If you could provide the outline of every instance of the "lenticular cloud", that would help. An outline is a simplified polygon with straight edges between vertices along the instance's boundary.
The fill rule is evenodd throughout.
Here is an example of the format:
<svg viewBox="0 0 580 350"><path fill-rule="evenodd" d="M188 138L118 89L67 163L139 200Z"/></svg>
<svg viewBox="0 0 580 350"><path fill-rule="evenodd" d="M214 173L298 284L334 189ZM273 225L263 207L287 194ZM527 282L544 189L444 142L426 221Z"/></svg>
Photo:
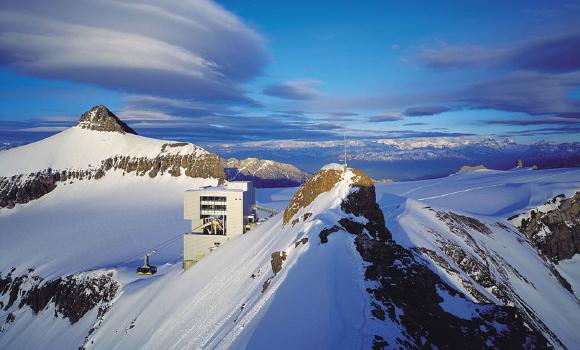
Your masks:
<svg viewBox="0 0 580 350"><path fill-rule="evenodd" d="M247 100L239 84L258 75L266 62L267 56L263 38L239 19L218 5L206 0L170 2L162 2L154 0L135 2L117 2L89 0L58 0L53 2L13 1L5 2L0 10L0 21L2 28L0 39L0 64L14 68L23 73L44 77L89 83L127 92L179 97L191 97L202 100Z"/></svg>

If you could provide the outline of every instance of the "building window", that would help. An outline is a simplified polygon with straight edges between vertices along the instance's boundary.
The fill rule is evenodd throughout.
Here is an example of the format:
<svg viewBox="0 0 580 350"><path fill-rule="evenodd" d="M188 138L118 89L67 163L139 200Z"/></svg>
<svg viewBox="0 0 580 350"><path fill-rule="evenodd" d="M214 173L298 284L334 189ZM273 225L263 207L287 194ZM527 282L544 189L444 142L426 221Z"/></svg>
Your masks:
<svg viewBox="0 0 580 350"><path fill-rule="evenodd" d="M201 196L200 198L202 202L221 202L225 203L226 201L226 197L224 196Z"/></svg>

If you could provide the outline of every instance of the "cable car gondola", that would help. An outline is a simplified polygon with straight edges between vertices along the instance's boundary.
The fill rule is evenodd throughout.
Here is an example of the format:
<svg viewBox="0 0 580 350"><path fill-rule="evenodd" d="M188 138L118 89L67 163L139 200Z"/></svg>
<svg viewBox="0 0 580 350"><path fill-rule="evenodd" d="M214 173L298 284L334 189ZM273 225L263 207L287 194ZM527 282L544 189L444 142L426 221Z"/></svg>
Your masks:
<svg viewBox="0 0 580 350"><path fill-rule="evenodd" d="M157 267L149 264L149 256L156 252L153 250L145 255L144 258L144 262L142 266L138 268L137 267L136 273L139 275L152 275L156 273L157 271Z"/></svg>

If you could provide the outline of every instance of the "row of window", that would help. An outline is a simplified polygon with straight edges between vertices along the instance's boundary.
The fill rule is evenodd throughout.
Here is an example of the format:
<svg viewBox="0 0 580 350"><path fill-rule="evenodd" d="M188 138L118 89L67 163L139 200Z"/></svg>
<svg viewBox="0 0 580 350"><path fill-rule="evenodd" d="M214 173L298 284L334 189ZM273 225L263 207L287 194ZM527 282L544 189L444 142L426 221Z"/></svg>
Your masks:
<svg viewBox="0 0 580 350"><path fill-rule="evenodd" d="M200 197L201 201L205 201L222 202L226 202L226 197L222 196L202 196Z"/></svg>
<svg viewBox="0 0 580 350"><path fill-rule="evenodd" d="M201 206L201 210L216 210L225 211L226 209L226 205L216 205L206 204L202 204Z"/></svg>

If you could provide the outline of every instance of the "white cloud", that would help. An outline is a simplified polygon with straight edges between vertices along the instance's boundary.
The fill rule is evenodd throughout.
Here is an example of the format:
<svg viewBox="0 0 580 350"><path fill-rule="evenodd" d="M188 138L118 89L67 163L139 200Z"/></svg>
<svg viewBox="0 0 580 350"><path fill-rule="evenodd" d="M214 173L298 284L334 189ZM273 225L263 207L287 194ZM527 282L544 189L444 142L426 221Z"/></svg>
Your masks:
<svg viewBox="0 0 580 350"><path fill-rule="evenodd" d="M0 44L1 63L28 74L95 84L114 89L135 93L205 100L248 100L239 84L258 75L267 60L264 39L239 19L215 3L205 0L166 2L155 0L146 0L135 3L106 0L57 0L49 2L38 2L26 0L4 4L0 12L1 29Z"/></svg>

